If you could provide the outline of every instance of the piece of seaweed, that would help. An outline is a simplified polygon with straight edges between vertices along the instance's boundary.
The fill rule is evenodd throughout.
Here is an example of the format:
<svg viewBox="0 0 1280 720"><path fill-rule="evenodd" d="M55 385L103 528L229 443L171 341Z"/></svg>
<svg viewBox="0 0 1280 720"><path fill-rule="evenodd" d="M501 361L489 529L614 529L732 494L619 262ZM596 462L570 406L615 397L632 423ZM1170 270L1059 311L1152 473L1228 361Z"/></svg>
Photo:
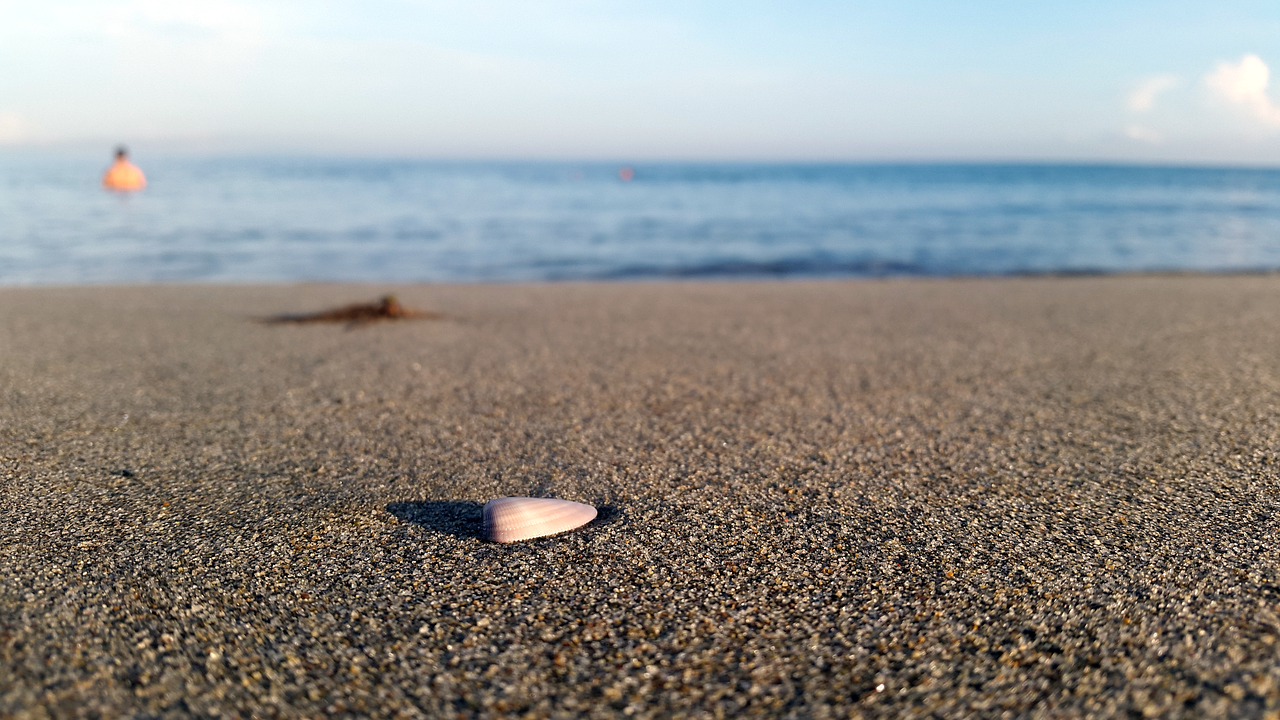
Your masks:
<svg viewBox="0 0 1280 720"><path fill-rule="evenodd" d="M280 315L262 319L262 322L273 324L291 323L295 324L312 323L346 323L349 329L387 320L426 319L438 319L444 316L437 313L410 309L401 304L394 295L388 295L373 303L358 303L315 313Z"/></svg>

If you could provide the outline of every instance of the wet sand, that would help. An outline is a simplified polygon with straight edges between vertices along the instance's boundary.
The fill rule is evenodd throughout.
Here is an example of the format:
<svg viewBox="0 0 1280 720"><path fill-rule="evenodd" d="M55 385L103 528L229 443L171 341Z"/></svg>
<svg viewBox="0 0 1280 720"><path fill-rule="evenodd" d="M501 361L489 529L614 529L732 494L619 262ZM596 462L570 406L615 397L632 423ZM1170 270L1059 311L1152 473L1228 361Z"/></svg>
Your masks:
<svg viewBox="0 0 1280 720"><path fill-rule="evenodd" d="M1280 278L1192 276L919 281L392 287L318 286L0 289L0 716L602 716L1261 715L1280 709L1280 569L1277 458L1280 424ZM551 495L598 505L600 519L569 535L502 546L478 538L481 503L506 495ZM364 325L262 325L253 319L371 301L386 293L447 318Z"/></svg>

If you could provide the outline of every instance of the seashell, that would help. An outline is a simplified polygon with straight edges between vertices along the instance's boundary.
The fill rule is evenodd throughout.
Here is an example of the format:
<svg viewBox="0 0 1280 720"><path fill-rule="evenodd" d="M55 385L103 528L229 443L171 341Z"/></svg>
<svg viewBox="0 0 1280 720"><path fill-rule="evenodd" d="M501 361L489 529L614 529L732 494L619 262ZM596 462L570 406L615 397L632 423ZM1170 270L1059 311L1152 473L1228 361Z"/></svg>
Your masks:
<svg viewBox="0 0 1280 720"><path fill-rule="evenodd" d="M505 497L488 501L483 508L484 536L489 540L500 543L508 543L556 534L577 528L586 524L597 516L597 510L590 505L552 498Z"/></svg>

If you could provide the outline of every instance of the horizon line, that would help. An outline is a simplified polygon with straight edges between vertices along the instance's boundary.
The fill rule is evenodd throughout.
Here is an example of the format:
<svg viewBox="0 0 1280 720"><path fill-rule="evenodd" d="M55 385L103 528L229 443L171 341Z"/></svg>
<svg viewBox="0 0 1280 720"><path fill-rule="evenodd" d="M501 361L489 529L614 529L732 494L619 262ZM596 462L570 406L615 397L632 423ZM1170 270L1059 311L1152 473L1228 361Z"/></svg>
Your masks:
<svg viewBox="0 0 1280 720"><path fill-rule="evenodd" d="M509 155L455 155L420 153L346 152L321 152L306 150L221 150L165 148L147 151L143 142L144 154L159 158L172 157L239 159L262 159L373 162L412 162L450 164L576 164L625 167L630 166L700 165L707 166L883 166L954 166L1093 167L1226 170L1280 170L1280 161L1263 161L1168 159L982 157L876 157L816 158L800 156L790 157L724 157L668 156L632 157ZM110 154L123 143L105 143L102 150L92 149L80 143L73 145L0 145L0 156L31 154L67 155ZM135 145L124 143L136 158Z"/></svg>

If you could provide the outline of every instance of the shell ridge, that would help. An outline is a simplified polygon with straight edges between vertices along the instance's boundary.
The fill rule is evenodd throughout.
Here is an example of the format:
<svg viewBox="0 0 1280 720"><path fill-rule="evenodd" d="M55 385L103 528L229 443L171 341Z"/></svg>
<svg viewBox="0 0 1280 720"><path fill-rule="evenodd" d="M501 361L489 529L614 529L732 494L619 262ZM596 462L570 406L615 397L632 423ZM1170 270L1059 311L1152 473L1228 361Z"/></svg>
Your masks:
<svg viewBox="0 0 1280 720"><path fill-rule="evenodd" d="M493 524L504 529L516 530L546 523L550 521L558 520L578 512L578 508L565 508L564 511L556 514L550 514L537 518L526 518L523 522L507 523L508 518L495 517Z"/></svg>
<svg viewBox="0 0 1280 720"><path fill-rule="evenodd" d="M597 509L588 504L555 498L507 497L489 501L485 507L484 530L488 539L498 542L512 542L560 534L584 526L596 518L598 514Z"/></svg>

